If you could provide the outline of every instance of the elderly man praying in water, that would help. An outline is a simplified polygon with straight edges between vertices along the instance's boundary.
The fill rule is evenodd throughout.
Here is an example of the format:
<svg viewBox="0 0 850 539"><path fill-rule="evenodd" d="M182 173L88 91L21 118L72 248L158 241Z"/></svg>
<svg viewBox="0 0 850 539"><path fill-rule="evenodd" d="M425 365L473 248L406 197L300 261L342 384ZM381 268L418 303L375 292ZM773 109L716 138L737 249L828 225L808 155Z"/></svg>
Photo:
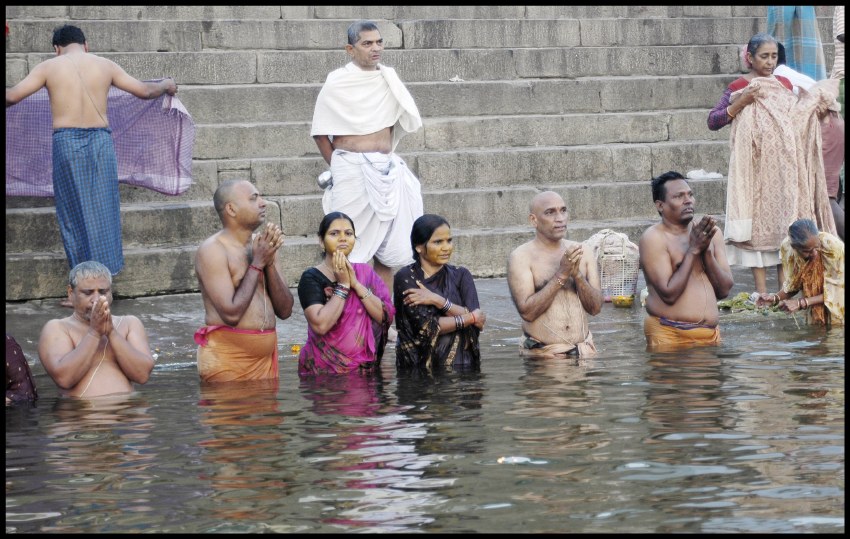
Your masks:
<svg viewBox="0 0 850 539"><path fill-rule="evenodd" d="M74 310L73 314L64 318L51 320L43 327L38 344L39 357L46 371L60 389L63 396L90 397L133 392L133 383L147 383L154 364L145 329L140 320L132 315L114 316L111 311L112 301L112 275L108 267L96 261L85 261L76 265L69 273L68 299Z"/></svg>

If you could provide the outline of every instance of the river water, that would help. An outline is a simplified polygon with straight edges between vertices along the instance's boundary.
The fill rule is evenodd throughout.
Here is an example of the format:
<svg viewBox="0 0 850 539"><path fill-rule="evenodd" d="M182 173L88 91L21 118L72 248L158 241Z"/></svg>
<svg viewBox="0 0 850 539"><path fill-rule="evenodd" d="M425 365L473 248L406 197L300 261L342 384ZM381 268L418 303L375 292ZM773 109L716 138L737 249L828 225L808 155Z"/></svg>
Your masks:
<svg viewBox="0 0 850 539"><path fill-rule="evenodd" d="M113 312L139 314L160 357L149 382L129 396L82 401L61 398L34 355L39 329L46 319L68 314L49 301L7 305L7 330L19 340L31 361L40 395L37 405L6 408L6 533L239 532L470 532L492 533L777 532L844 533L845 329L808 327L786 314L724 313L721 318L722 346L671 353L646 353L641 308L622 309L607 303L590 325L601 354L581 363L522 360L517 353L519 319L509 299L504 278L477 280L489 327L482 333L482 372L426 377L397 377L392 347L386 352L381 373L372 377L344 376L299 381L296 356L289 347L303 340L307 326L299 309L290 320L279 322L282 379L276 384L199 385L191 334L204 320L199 295L116 300Z"/></svg>

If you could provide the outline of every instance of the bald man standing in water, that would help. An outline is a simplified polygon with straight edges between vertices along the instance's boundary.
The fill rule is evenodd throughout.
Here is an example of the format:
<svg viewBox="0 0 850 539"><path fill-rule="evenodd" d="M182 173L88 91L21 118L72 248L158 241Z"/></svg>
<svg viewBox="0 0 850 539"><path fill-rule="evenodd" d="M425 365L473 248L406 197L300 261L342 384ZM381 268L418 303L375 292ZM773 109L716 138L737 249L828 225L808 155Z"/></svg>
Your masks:
<svg viewBox="0 0 850 539"><path fill-rule="evenodd" d="M720 340L718 300L727 297L734 283L722 238L714 218L706 215L697 223L693 224L695 199L691 187L679 172L670 171L652 179L652 196L662 222L649 227L643 234L639 242L640 262L648 288L644 326L648 349L676 348L682 346L719 344Z"/></svg>
<svg viewBox="0 0 850 539"><path fill-rule="evenodd" d="M601 311L603 296L596 262L590 250L586 251L581 243L566 239L568 212L566 204L561 196L551 190L537 194L531 201L529 219L535 230L535 238L517 248L510 254L508 264L508 283L513 301L523 321L523 336L520 346L520 355L539 358L565 358L569 356L588 357L596 354L596 349L588 324L587 314L596 315Z"/></svg>
<svg viewBox="0 0 850 539"><path fill-rule="evenodd" d="M285 319L291 315L294 299L282 274L278 251L285 241L280 228L274 223L265 223L267 204L253 184L245 180L230 180L222 183L214 194L214 204L224 228L206 239L199 247L196 256L195 267L205 309L205 326L196 332L198 368L202 382L218 382L275 379L279 378L277 347L276 318Z"/></svg>

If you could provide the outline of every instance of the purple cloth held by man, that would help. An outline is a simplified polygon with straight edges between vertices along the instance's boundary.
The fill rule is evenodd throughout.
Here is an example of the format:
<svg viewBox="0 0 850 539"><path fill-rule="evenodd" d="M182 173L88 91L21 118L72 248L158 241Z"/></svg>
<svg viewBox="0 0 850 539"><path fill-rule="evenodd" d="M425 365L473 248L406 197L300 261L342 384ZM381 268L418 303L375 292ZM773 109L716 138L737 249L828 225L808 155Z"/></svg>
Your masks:
<svg viewBox="0 0 850 539"><path fill-rule="evenodd" d="M109 90L107 106L117 162L118 182L146 188L168 195L179 195L186 191L192 182L191 168L195 131L194 122L186 109L176 96L163 95L155 99L145 101L114 87ZM21 196L54 197L52 150L53 131L50 104L47 89L43 88L16 105L6 108L6 196Z"/></svg>

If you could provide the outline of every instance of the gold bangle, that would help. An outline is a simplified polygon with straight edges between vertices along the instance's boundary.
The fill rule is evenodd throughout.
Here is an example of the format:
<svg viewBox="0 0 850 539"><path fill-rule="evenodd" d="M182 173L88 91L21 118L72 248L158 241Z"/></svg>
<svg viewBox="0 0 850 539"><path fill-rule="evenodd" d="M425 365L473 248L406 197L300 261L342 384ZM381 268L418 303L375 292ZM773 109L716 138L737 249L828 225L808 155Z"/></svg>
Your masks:
<svg viewBox="0 0 850 539"><path fill-rule="evenodd" d="M729 106L727 106L726 111L727 115L731 118L734 119L735 117L735 115L731 114L730 109L731 105Z"/></svg>

